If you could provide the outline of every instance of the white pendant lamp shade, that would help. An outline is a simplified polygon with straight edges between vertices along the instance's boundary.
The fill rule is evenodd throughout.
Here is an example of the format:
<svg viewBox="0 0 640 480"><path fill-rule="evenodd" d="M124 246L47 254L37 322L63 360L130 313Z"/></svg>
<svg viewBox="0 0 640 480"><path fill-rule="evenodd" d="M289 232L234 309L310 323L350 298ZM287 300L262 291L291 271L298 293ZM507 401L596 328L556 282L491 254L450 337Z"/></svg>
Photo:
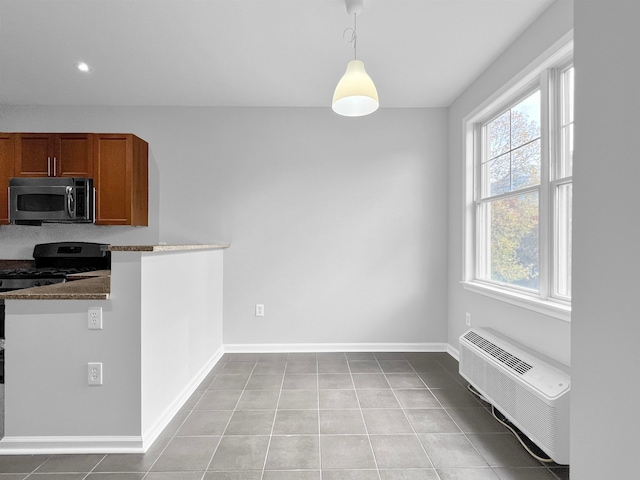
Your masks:
<svg viewBox="0 0 640 480"><path fill-rule="evenodd" d="M332 107L333 111L341 115L353 117L362 116L370 114L377 110L379 106L379 101L376 88L372 80L366 72L362 61L357 60L353 60L348 63L346 71L336 87L333 98Z"/></svg>

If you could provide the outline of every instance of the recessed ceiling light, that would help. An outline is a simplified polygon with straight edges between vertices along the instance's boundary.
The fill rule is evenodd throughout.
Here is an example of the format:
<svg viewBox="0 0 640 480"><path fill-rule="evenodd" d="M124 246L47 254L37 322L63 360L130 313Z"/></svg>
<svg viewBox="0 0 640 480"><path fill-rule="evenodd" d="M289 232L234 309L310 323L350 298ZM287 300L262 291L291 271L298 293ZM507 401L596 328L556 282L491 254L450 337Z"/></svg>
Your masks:
<svg viewBox="0 0 640 480"><path fill-rule="evenodd" d="M78 70L82 71L83 72L87 72L90 70L88 65L84 62L79 62L77 65Z"/></svg>

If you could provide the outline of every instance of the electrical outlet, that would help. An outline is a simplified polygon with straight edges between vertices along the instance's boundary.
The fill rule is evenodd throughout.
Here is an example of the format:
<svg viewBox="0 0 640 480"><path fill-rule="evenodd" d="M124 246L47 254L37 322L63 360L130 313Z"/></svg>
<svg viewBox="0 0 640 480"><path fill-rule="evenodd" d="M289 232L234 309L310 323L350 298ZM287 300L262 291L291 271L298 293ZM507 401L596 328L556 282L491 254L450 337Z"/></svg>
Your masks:
<svg viewBox="0 0 640 480"><path fill-rule="evenodd" d="M102 307L93 307L88 309L88 328L91 329L99 330L103 329L102 316Z"/></svg>
<svg viewBox="0 0 640 480"><path fill-rule="evenodd" d="M471 314L468 312L467 311L465 317L466 325L470 327L471 325Z"/></svg>
<svg viewBox="0 0 640 480"><path fill-rule="evenodd" d="M93 386L99 386L103 384L103 377L102 362L89 362L87 366L88 368L88 385Z"/></svg>
<svg viewBox="0 0 640 480"><path fill-rule="evenodd" d="M255 316L258 317L262 317L265 315L264 310L264 304L256 304L255 309Z"/></svg>

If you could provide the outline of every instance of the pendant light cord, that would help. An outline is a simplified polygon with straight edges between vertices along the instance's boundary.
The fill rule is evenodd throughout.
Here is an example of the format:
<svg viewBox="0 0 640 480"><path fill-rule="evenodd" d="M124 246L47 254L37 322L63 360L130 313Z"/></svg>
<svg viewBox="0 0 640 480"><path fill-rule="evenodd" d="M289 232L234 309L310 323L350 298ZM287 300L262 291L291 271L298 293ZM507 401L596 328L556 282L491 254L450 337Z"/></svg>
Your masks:
<svg viewBox="0 0 640 480"><path fill-rule="evenodd" d="M354 53L354 60L357 60L357 14L354 13L354 28L353 35Z"/></svg>
<svg viewBox="0 0 640 480"><path fill-rule="evenodd" d="M354 28L348 27L343 31L343 39L348 43L352 43L354 50L354 59L357 60L357 14L354 13ZM348 32L350 32L350 37L346 37Z"/></svg>

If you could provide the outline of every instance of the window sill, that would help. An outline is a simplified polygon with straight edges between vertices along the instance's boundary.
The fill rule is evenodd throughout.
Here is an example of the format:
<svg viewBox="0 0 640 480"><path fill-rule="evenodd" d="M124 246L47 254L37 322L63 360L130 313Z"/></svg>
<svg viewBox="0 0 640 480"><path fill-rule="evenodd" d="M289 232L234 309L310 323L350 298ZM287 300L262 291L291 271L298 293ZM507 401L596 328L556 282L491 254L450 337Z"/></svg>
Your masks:
<svg viewBox="0 0 640 480"><path fill-rule="evenodd" d="M463 288L469 291L483 295L545 315L556 318L563 321L571 322L571 305L540 299L515 292L511 292L488 285L476 282L461 281Z"/></svg>

